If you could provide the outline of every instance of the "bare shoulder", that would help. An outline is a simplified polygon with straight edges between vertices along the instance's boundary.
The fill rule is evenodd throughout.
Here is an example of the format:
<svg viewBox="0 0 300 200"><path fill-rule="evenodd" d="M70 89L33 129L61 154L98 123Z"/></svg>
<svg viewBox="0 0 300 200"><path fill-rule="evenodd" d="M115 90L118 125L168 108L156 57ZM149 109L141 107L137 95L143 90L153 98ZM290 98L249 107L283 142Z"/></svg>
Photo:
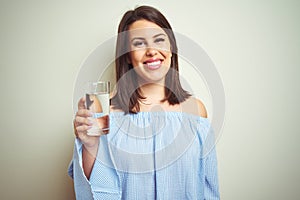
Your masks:
<svg viewBox="0 0 300 200"><path fill-rule="evenodd" d="M207 113L206 108L202 101L194 97L190 97L182 104L184 108L184 110L188 113L200 116L204 118L207 118Z"/></svg>
<svg viewBox="0 0 300 200"><path fill-rule="evenodd" d="M207 113L206 108L202 101L196 98L195 97L196 104L197 102L198 110L198 115L202 117L207 118Z"/></svg>

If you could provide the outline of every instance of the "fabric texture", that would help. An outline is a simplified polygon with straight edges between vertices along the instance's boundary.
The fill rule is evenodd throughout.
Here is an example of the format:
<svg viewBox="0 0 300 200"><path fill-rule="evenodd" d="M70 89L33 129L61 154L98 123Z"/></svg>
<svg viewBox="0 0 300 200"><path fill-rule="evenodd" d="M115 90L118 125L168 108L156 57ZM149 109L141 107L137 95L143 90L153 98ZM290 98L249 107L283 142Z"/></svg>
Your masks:
<svg viewBox="0 0 300 200"><path fill-rule="evenodd" d="M74 180L74 186L76 195L76 199L110 199L142 200L152 199L170 200L183 199L202 199L211 200L220 199L219 195L216 152L214 145L214 135L208 119L197 116L179 112L142 112L135 114L125 114L120 112L110 113L110 133L100 137L99 147L95 163L89 180L85 177L82 166L82 144L77 138L75 141L73 158L70 164L68 173Z"/></svg>

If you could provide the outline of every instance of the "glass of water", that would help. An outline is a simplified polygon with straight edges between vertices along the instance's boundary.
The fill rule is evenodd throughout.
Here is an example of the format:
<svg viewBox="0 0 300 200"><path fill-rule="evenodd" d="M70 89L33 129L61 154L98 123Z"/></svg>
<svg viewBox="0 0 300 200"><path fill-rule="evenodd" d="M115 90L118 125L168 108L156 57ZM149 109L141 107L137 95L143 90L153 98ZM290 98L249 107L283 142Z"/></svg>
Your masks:
<svg viewBox="0 0 300 200"><path fill-rule="evenodd" d="M93 123L92 127L87 132L88 135L93 136L98 136L106 134L109 132L109 119L110 105L109 101L110 91L110 82L106 81L100 81L98 82L88 82L86 88L86 108L92 112L93 116L88 119Z"/></svg>

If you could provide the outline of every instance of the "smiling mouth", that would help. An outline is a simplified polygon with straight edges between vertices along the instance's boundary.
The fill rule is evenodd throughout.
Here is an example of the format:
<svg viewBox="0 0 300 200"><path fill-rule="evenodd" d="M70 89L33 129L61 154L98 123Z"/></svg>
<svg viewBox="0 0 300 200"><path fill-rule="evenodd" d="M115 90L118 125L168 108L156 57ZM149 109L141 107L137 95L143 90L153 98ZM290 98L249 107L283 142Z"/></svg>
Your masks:
<svg viewBox="0 0 300 200"><path fill-rule="evenodd" d="M144 62L144 64L148 69L153 70L160 68L161 64L162 64L162 60L157 60L153 61L148 61Z"/></svg>

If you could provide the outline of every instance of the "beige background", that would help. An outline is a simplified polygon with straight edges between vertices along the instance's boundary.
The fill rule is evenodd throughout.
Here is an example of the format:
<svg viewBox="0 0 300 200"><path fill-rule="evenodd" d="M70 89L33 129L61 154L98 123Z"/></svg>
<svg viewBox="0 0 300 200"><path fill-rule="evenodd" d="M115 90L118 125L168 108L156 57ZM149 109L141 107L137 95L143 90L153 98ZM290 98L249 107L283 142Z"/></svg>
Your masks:
<svg viewBox="0 0 300 200"><path fill-rule="evenodd" d="M167 17L176 31L188 36L203 47L215 63L224 83L226 98L226 119L222 135L217 145L219 165L220 192L223 200L296 199L300 197L299 156L299 102L300 44L299 1L259 1L243 1L237 0L221 1L186 1L147 1L147 5L152 5L160 9ZM73 114L72 105L73 85L82 62L96 46L116 33L117 25L123 13L137 5L142 5L144 1L63 1L53 0L49 1L19 0L8 1L0 0L0 81L1 101L0 105L1 117L0 121L1 129L0 199L36 199L53 200L74 199L72 181L67 175L67 167L72 155L73 144L72 123Z"/></svg>

